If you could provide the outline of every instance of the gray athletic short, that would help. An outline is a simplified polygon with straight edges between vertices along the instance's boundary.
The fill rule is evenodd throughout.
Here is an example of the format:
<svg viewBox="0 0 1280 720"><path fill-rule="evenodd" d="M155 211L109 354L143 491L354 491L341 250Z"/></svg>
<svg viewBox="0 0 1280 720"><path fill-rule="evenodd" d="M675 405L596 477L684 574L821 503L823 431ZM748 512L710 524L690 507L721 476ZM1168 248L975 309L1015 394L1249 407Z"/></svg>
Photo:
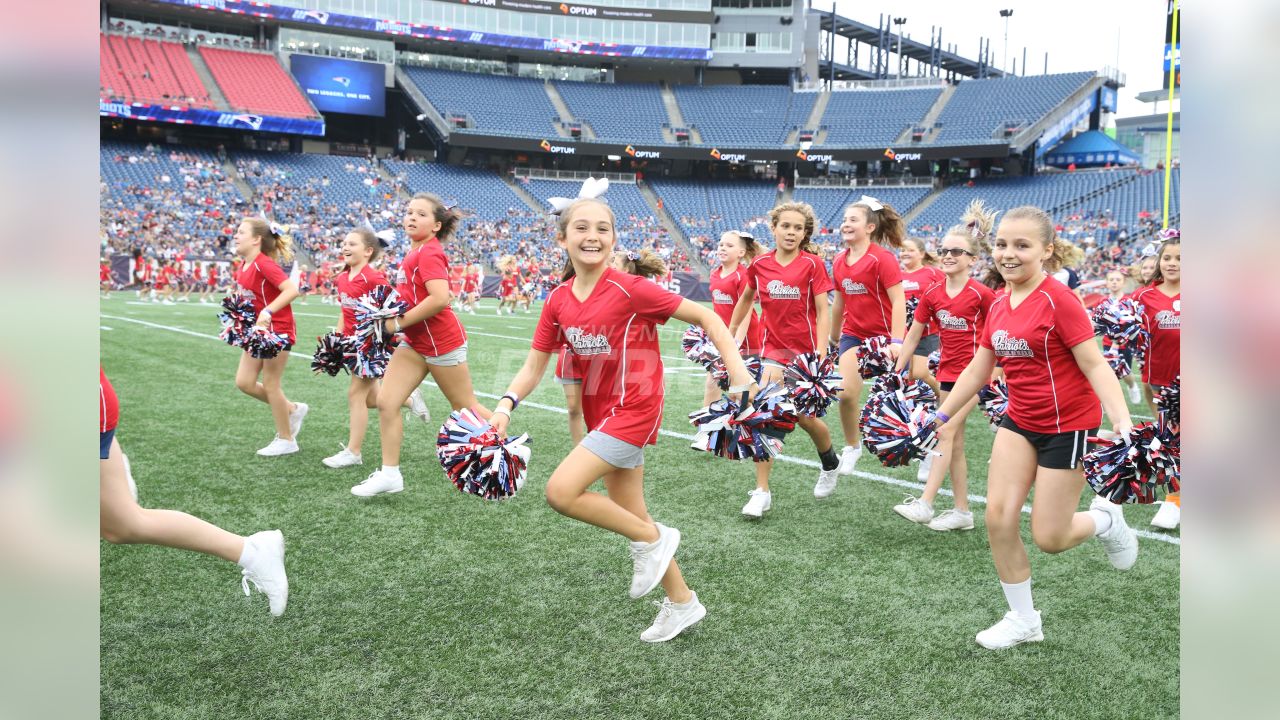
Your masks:
<svg viewBox="0 0 1280 720"><path fill-rule="evenodd" d="M431 356L423 355L423 359L427 364L442 367L450 367L460 365L467 362L467 354L468 346L465 342L463 345L447 353L436 356Z"/></svg>
<svg viewBox="0 0 1280 720"><path fill-rule="evenodd" d="M927 357L933 352L939 350L940 345L939 334L935 334L922 336L913 354L917 356Z"/></svg>
<svg viewBox="0 0 1280 720"><path fill-rule="evenodd" d="M606 462L617 468L626 469L632 469L644 465L644 448L624 442L598 430L593 430L582 440L582 445Z"/></svg>

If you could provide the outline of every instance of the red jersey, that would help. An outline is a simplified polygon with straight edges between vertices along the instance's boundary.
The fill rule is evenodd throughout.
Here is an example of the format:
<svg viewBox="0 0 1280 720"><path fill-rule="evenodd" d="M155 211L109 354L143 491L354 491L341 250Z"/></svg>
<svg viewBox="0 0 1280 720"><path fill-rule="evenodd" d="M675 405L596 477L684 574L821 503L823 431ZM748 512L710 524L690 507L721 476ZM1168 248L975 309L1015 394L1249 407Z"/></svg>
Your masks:
<svg viewBox="0 0 1280 720"><path fill-rule="evenodd" d="M176 273L171 266L165 266L160 269L156 283L158 288L163 288L168 286L171 282Z"/></svg>
<svg viewBox="0 0 1280 720"><path fill-rule="evenodd" d="M463 276L463 292L466 294L470 294L476 292L478 287L478 276L476 273L468 272Z"/></svg>
<svg viewBox="0 0 1280 720"><path fill-rule="evenodd" d="M449 287L452 294L457 295L461 291L465 270L459 267L450 268L449 279Z"/></svg>
<svg viewBox="0 0 1280 720"><path fill-rule="evenodd" d="M998 295L992 305L980 341L982 347L992 349L1004 370L1009 394L1008 415L1020 428L1033 432L1051 434L1094 429L1100 427L1102 412L1100 402L1075 360L1070 348L1094 338L1091 319L1074 293L1059 281L1048 276L1014 309L1008 294Z"/></svg>
<svg viewBox="0 0 1280 720"><path fill-rule="evenodd" d="M252 295L255 313L260 314L263 309L277 298L281 293L279 286L289 278L274 260L265 254L260 253L250 262L245 262L235 278L237 284ZM272 315L271 329L276 333L286 336L291 344L296 343L296 331L291 305L286 305Z"/></svg>
<svg viewBox="0 0 1280 720"><path fill-rule="evenodd" d="M353 277L350 276L350 270L338 273L337 286L340 301L359 298L377 286L388 284L385 275L367 264ZM344 305L341 311L343 334L350 336L355 334L355 312Z"/></svg>
<svg viewBox="0 0 1280 720"><path fill-rule="evenodd" d="M500 282L500 296L506 298L515 294L517 286L517 280L514 274L504 274Z"/></svg>
<svg viewBox="0 0 1280 720"><path fill-rule="evenodd" d="M437 238L432 238L407 254L396 273L396 288L401 297L413 308L429 298L427 287L428 280L449 280L449 269L448 260ZM448 353L462 346L467 340L465 330L447 303L440 312L424 321L404 327L402 332L412 347L425 356L436 356Z"/></svg>
<svg viewBox="0 0 1280 720"><path fill-rule="evenodd" d="M996 295L990 288L970 278L960 292L954 298L948 294L945 281L931 285L921 294L914 318L918 322L927 324L931 319L939 330L941 360L936 378L940 382L954 382L976 354L978 343Z"/></svg>
<svg viewBox="0 0 1280 720"><path fill-rule="evenodd" d="M550 354L568 344L583 379L582 402L586 427L638 447L655 443L662 419L664 394L663 363L655 325L665 323L682 303L682 297L662 289L653 281L608 267L584 302L577 299L572 292L576 277L554 288L543 305L531 347Z"/></svg>
<svg viewBox="0 0 1280 720"><path fill-rule="evenodd" d="M210 265L208 272L208 284L215 286L218 284L219 274L219 266L216 262Z"/></svg>
<svg viewBox="0 0 1280 720"><path fill-rule="evenodd" d="M152 273L153 269L151 263L144 261L138 271L139 278L142 282L146 282L152 280Z"/></svg>
<svg viewBox="0 0 1280 720"><path fill-rule="evenodd" d="M100 282L108 282L110 279L110 269L108 263L101 263L100 266Z"/></svg>
<svg viewBox="0 0 1280 720"><path fill-rule="evenodd" d="M776 260L776 251L770 251L754 260L747 268L746 281L754 290L761 304L761 312L763 357L777 362L788 363L798 354L820 351L827 339L818 337L816 322L817 314L814 304L815 296L833 289L823 261L816 255L802 251L785 267Z"/></svg>
<svg viewBox="0 0 1280 720"><path fill-rule="evenodd" d="M710 288L714 312L728 326L732 317L733 311L747 282L747 275L744 267L740 265L732 272L725 276L722 268L713 269L710 274ZM743 344L739 349L745 354L759 354L762 348L760 322L753 306L750 313L747 333Z"/></svg>
<svg viewBox="0 0 1280 720"><path fill-rule="evenodd" d="M116 428L118 423L119 413L118 399L111 384L100 365L100 433L105 433Z"/></svg>
<svg viewBox="0 0 1280 720"><path fill-rule="evenodd" d="M1171 385L1180 373L1180 313L1181 307L1180 294L1171 297L1160 291L1158 285L1137 290L1131 297L1143 307L1142 320L1143 326L1150 336L1150 342L1143 365L1143 382L1158 386Z"/></svg>
<svg viewBox="0 0 1280 720"><path fill-rule="evenodd" d="M196 282L202 282L204 273L202 266L198 263L193 265L192 272L193 277Z"/></svg>
<svg viewBox="0 0 1280 720"><path fill-rule="evenodd" d="M887 289L902 282L902 275L897 258L888 250L872 242L864 255L848 265L848 248L837 254L833 262L833 275L836 288L843 296L843 313L841 333L863 340L876 336L891 336L892 306Z"/></svg>
<svg viewBox="0 0 1280 720"><path fill-rule="evenodd" d="M937 268L929 266L923 266L915 271L902 271L901 275L905 301L914 298L919 298L926 289L939 282L945 283L946 277L944 273ZM924 320L926 325L924 335L930 335L937 334L938 330L937 326L930 321ZM907 327L909 328L912 318L908 317L904 319Z"/></svg>

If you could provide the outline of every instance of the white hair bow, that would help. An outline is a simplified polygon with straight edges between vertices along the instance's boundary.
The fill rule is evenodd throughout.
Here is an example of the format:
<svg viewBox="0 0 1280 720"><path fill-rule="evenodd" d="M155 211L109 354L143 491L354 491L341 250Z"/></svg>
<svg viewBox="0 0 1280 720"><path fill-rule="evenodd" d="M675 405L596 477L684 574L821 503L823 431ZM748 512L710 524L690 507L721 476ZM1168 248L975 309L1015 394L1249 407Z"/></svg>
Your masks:
<svg viewBox="0 0 1280 720"><path fill-rule="evenodd" d="M388 228L374 233L376 237L384 248L390 247L395 242L395 230Z"/></svg>
<svg viewBox="0 0 1280 720"><path fill-rule="evenodd" d="M279 236L284 234L285 230L283 226L279 225L273 221L269 223L269 227L270 231L273 235Z"/></svg>
<svg viewBox="0 0 1280 720"><path fill-rule="evenodd" d="M876 199L870 196L862 195L860 199L856 204L865 205L873 211L877 212L883 209L883 205Z"/></svg>
<svg viewBox="0 0 1280 720"><path fill-rule="evenodd" d="M548 199L548 203L553 207L552 214L558 215L577 199L597 199L607 191L609 184L608 178L599 178L589 177L583 184L576 198L553 197Z"/></svg>

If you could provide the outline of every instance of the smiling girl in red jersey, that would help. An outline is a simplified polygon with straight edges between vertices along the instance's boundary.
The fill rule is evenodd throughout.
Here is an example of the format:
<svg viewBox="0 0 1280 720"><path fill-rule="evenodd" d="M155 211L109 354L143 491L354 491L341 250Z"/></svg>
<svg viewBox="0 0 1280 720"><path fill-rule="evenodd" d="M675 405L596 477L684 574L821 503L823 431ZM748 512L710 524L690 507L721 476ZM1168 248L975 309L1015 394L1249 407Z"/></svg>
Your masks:
<svg viewBox="0 0 1280 720"><path fill-rule="evenodd" d="M734 310L747 283L747 267L760 252L761 248L752 235L737 231L725 231L720 238L717 253L721 266L710 273L710 290L712 297L712 308L726 325L731 323ZM743 357L760 355L762 349L761 330L758 317L753 307L750 313L745 332L739 339L739 350ZM719 397L719 388L715 380L708 374L703 401L704 407Z"/></svg>
<svg viewBox="0 0 1280 720"><path fill-rule="evenodd" d="M242 353L236 376L236 385L243 393L270 405L276 433L271 443L258 451L258 455L273 456L295 453L299 450L296 438L309 408L305 403L294 403L287 398L282 387L282 378L290 354L289 350L296 341L296 332L291 303L298 295L296 284L284 273L279 262L289 263L293 258L290 240L262 218L249 218L241 222L234 236L235 252L244 261L235 276L236 284L253 299L253 308L258 312L256 326L285 336L289 343L276 357L266 360L254 358L247 350Z"/></svg>
<svg viewBox="0 0 1280 720"><path fill-rule="evenodd" d="M816 222L812 208L806 203L792 202L776 206L768 214L777 249L757 257L747 269L746 280L729 326L737 338L752 309L754 300L758 295L761 304L762 384L782 381L785 368L797 355L823 352L822 344L829 332L830 319L827 294L833 288L825 266L811 241ZM797 424L807 432L818 449L822 465L817 485L833 482L839 463L833 449L828 428L819 417L801 417ZM769 483L773 460L755 463L756 486L742 512L745 517L759 518L770 509L772 499Z"/></svg>
<svg viewBox="0 0 1280 720"><path fill-rule="evenodd" d="M119 400L113 388L100 366L100 534L103 539L114 544L149 544L205 553L242 566L244 593L249 595L248 584L268 595L270 611L273 616L281 616L287 607L288 581L284 564L285 549L283 536L279 530L265 531L246 537L239 536L186 513L170 510L143 508L137 502L128 463L115 436L119 419Z"/></svg>
<svg viewBox="0 0 1280 720"><path fill-rule="evenodd" d="M871 337L882 336L890 338L890 354L897 360L906 326L905 298L899 261L888 248L902 248L904 234L903 221L894 208L868 196L846 207L840 229L844 249L833 260L833 276L836 293L832 315L840 321L830 327L832 345L838 343L840 372L843 378L839 404L842 429L846 445L841 451L839 473L851 474L862 453L859 425L862 383L855 349ZM817 498L827 497L834 492L838 478L834 476L826 483L822 483L813 491Z"/></svg>
<svg viewBox="0 0 1280 720"><path fill-rule="evenodd" d="M977 643L991 650L1044 639L1041 620L1032 600L1029 560L1020 533L1021 512L1032 486L1036 490L1031 513L1031 532L1036 545L1045 553L1060 553L1097 536L1114 568L1126 570L1135 563L1139 546L1118 505L1095 496L1087 512L1076 512L1085 483L1080 457L1086 452L1086 440L1100 425L1103 407L1118 433L1127 433L1132 425L1121 387L1094 339L1092 323L1076 295L1062 283L1046 275L1043 268L1061 252L1050 216L1039 208L1026 206L1007 211L998 228L991 257L1005 280L1008 294L997 295L979 341L979 348L936 414L945 428L989 379L998 357L1004 370L1009 396L1008 409L994 440L988 474L986 523L993 559L1010 611L994 626L976 635Z"/></svg>
<svg viewBox="0 0 1280 720"><path fill-rule="evenodd" d="M1157 264L1150 287L1140 289L1131 296L1143 309L1143 325L1150 337L1142 372L1142 380L1147 386L1148 399L1153 415L1157 412L1152 397L1164 387L1172 384L1180 374L1181 287L1180 282L1180 235L1165 240L1156 256ZM1163 502L1151 524L1166 529L1176 528L1180 520L1180 493L1171 493Z"/></svg>
<svg viewBox="0 0 1280 720"><path fill-rule="evenodd" d="M379 259L384 247L380 238L367 228L357 228L346 235L341 245L341 253L346 264L337 276L339 302L362 297L376 287L388 284L385 275L370 265ZM321 460L325 465L332 468L342 468L363 464L361 451L368 424L368 409L377 407L379 382L377 378L359 376L352 373L347 396L349 413L349 440L339 453ZM355 336L355 311L344 305L341 311L337 333L350 337ZM420 389L414 389L407 404L423 422L429 422L429 414L420 394Z"/></svg>
<svg viewBox="0 0 1280 720"><path fill-rule="evenodd" d="M730 391L747 394L751 387L747 370L723 322L710 309L662 289L646 277L664 271L663 262L650 252L636 255L637 276L611 267L610 254L617 241L614 214L604 202L590 198L571 201L558 216L557 242L569 255L563 283L552 290L543 306L528 357L491 416L495 430L504 435L519 400L535 389L552 354L567 344L578 360L583 377L584 416L590 432L558 466L546 485L547 502L561 514L614 532L628 538L634 565L630 597L641 598L661 583L667 595L652 626L640 636L646 642L666 642L702 618L706 611L686 583L673 558L680 541L680 531L654 522L644 502L644 447L655 444L663 413L664 391L663 368L656 326L672 318L704 327L724 358L733 384ZM589 487L603 476L606 495L587 491Z"/></svg>
<svg viewBox="0 0 1280 720"><path fill-rule="evenodd" d="M489 411L477 403L467 362L467 338L465 330L450 306L449 265L442 243L452 237L462 216L431 193L416 193L405 209L403 227L410 240L410 248L396 272L396 292L410 306L405 315L384 322L384 333L403 333L403 340L395 349L384 376L377 400L382 448L382 466L361 483L350 490L354 496L365 497L402 491L405 483L399 467L403 433L403 421L399 409L430 374L454 410L470 408L483 418L489 417Z"/></svg>
<svg viewBox="0 0 1280 720"><path fill-rule="evenodd" d="M974 260L985 248L985 241L992 229L996 213L986 208L980 200L975 200L966 211L962 223L951 228L941 243L943 281L931 285L923 291L895 369L899 373L919 353L911 354L930 324L937 329L940 347L940 363L937 375L940 401L945 401L959 376L975 355L995 294L991 289L970 277ZM900 516L938 531L967 530L974 527L967 496L967 462L965 454L964 421L978 401L975 394L939 432L938 452L941 459L929 466L924 490L918 499L910 496L894 509ZM955 508L933 517L933 502L949 470L952 478Z"/></svg>

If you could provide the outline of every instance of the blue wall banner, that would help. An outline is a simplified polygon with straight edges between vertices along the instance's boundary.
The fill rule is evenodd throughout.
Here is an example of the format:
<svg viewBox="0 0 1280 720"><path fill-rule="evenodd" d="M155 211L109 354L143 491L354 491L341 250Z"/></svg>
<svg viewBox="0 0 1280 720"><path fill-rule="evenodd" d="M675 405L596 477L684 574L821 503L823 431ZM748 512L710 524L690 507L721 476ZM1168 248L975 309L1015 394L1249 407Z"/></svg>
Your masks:
<svg viewBox="0 0 1280 720"><path fill-rule="evenodd" d="M210 126L253 131L322 136L326 133L324 119L290 118L175 106L150 105L142 103L114 102L100 99L100 117L117 117L143 121Z"/></svg>
<svg viewBox="0 0 1280 720"><path fill-rule="evenodd" d="M334 12L298 8L244 0L154 0L168 4L311 26L317 26L471 45L484 45L524 50L586 55L674 60L709 61L712 55L710 49L689 47L662 47L590 42L507 35L350 15ZM566 5L570 12L579 7ZM483 4L473 0L471 5ZM496 6L485 1L485 6Z"/></svg>

